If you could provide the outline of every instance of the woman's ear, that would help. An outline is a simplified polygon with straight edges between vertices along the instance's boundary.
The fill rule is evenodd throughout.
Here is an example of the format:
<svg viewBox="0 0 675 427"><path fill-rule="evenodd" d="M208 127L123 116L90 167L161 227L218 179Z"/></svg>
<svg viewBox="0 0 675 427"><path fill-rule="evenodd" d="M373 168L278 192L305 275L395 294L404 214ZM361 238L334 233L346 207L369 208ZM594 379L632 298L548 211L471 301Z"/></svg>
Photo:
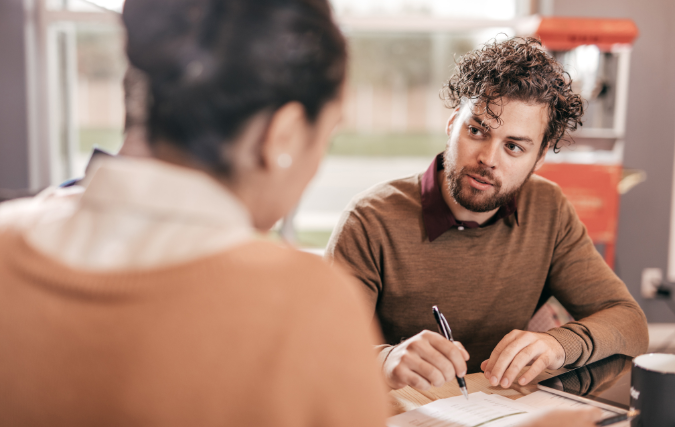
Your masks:
<svg viewBox="0 0 675 427"><path fill-rule="evenodd" d="M261 144L260 154L261 166L267 170L282 169L288 168L296 155L306 148L307 140L309 133L308 124L304 107L299 103L294 101L284 105L273 114Z"/></svg>
<svg viewBox="0 0 675 427"><path fill-rule="evenodd" d="M238 173L247 173L264 167L265 162L263 152L263 148L266 143L269 128L273 119L273 114L266 112L261 112L248 119L242 129L236 137L236 142L232 144L227 144L222 148L221 156L235 166Z"/></svg>

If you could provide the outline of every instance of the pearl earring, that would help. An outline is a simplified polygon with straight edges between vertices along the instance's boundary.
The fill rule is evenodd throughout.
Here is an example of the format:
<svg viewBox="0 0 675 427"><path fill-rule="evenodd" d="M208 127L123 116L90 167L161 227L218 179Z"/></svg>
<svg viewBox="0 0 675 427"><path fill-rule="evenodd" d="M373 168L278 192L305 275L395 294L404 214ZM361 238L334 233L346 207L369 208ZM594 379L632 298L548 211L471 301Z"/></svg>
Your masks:
<svg viewBox="0 0 675 427"><path fill-rule="evenodd" d="M289 168L292 164L293 161L291 156L287 153L283 153L278 156L277 161L278 166L284 169L285 169Z"/></svg>

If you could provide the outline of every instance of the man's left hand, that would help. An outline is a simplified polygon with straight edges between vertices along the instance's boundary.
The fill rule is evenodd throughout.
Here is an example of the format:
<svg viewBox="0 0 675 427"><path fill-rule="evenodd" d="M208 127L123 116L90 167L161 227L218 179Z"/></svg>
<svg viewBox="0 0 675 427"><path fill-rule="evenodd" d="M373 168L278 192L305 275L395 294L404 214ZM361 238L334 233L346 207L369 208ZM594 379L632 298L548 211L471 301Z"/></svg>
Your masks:
<svg viewBox="0 0 675 427"><path fill-rule="evenodd" d="M539 333L517 330L513 330L500 341L493 351L490 358L481 364L481 368L492 386L500 385L504 388L510 387L518 375L525 366L531 365L530 369L518 379L518 384L526 385L545 369L560 369L565 361L565 351L559 342L553 337L545 333Z"/></svg>

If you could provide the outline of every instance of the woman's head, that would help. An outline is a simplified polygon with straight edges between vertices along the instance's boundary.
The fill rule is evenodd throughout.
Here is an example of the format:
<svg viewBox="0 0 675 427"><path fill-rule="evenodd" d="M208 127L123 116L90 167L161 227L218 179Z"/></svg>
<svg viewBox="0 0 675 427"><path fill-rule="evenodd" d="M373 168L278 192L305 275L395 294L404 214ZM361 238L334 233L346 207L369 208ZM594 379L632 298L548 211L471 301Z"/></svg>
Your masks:
<svg viewBox="0 0 675 427"><path fill-rule="evenodd" d="M271 216L283 215L296 201L308 180L307 171L315 172L317 164L301 164L320 160L326 140L340 113L338 102L345 73L346 52L344 39L334 22L327 0L127 0L123 15L128 34L128 54L131 64L145 72L150 82L150 97L148 123L150 143L160 158L164 152L179 153L191 162L230 183L245 201L256 188L259 196L250 208L260 208L265 202ZM261 220L259 226L266 226L273 218ZM283 204L280 193L287 193Z"/></svg>

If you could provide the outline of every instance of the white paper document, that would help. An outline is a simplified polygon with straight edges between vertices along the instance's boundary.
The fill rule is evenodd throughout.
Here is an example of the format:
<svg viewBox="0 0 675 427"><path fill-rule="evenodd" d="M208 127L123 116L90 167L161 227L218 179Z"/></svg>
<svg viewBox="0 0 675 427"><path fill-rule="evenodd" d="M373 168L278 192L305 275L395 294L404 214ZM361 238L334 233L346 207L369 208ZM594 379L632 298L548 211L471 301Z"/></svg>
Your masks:
<svg viewBox="0 0 675 427"><path fill-rule="evenodd" d="M490 395L480 392L469 394L469 401L462 396L438 400L411 411L387 419L387 427L477 427L481 426L490 427L505 427L514 426L526 416L530 408L517 402L501 396Z"/></svg>

